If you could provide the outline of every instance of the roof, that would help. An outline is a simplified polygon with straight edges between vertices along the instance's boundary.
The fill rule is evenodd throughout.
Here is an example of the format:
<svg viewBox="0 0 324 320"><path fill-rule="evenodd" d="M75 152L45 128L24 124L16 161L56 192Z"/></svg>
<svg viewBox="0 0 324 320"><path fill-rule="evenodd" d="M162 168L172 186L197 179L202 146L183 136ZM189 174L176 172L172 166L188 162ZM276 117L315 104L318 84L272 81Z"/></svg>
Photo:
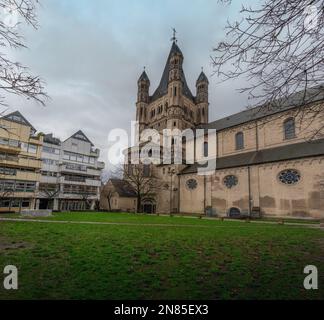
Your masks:
<svg viewBox="0 0 324 320"><path fill-rule="evenodd" d="M4 119L10 121L27 126L32 128L32 130L36 131L36 130L33 126L19 111L15 111L2 117L2 119Z"/></svg>
<svg viewBox="0 0 324 320"><path fill-rule="evenodd" d="M201 128L208 129L215 129L219 131L228 128L243 124L248 122L254 120L260 119L267 116L276 114L285 111L296 108L296 107L319 101L324 100L324 85L320 85L320 86L309 88L304 96L304 91L301 91L288 96L288 98L275 101L272 105L264 105L249 109L243 111L221 119L209 123L205 125L201 126Z"/></svg>
<svg viewBox="0 0 324 320"><path fill-rule="evenodd" d="M216 170L226 169L231 168L268 163L303 158L309 157L320 156L324 155L324 139L320 139L313 141L309 141L287 145L274 148L265 149L257 151L243 153L236 155L218 158L216 161ZM197 172L198 164L196 163L186 167L186 168L182 170L181 174L188 174Z"/></svg>
<svg viewBox="0 0 324 320"><path fill-rule="evenodd" d="M81 141L90 143L92 147L93 146L95 145L88 139L88 138L80 129L79 131L72 135L70 138L66 139L67 140L71 138L76 139Z"/></svg>
<svg viewBox="0 0 324 320"><path fill-rule="evenodd" d="M120 197L136 197L136 194L133 188L130 184L130 183L125 180L117 179L110 179L109 181L111 182L115 189L115 193L116 191Z"/></svg>
<svg viewBox="0 0 324 320"><path fill-rule="evenodd" d="M202 71L199 76L197 80L197 84L201 82L205 82L209 83L209 81L207 77L203 71Z"/></svg>
<svg viewBox="0 0 324 320"><path fill-rule="evenodd" d="M176 42L173 42L167 61L164 69L160 83L158 87L155 91L151 98L151 101L154 101L167 94L168 92L169 73L170 69L170 62L171 58L174 53L177 53L182 55L182 53ZM181 72L180 77L183 84L183 94L188 98L194 101L194 97L190 90L186 81L186 78L183 70L181 67Z"/></svg>
<svg viewBox="0 0 324 320"><path fill-rule="evenodd" d="M139 78L138 82L139 81L145 81L150 82L150 81L147 74L145 70L144 70Z"/></svg>
<svg viewBox="0 0 324 320"><path fill-rule="evenodd" d="M52 132L51 134L46 134L44 137L44 143L54 144L55 145L59 145L57 146L61 145L61 143L60 139L53 137L53 136Z"/></svg>

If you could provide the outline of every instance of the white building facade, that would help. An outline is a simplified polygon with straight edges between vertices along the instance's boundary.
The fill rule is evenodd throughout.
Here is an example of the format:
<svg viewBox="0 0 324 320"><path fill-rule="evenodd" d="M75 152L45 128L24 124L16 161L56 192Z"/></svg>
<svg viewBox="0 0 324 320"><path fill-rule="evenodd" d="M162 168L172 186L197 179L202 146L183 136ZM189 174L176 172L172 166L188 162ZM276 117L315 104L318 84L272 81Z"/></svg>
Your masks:
<svg viewBox="0 0 324 320"><path fill-rule="evenodd" d="M55 211L65 211L94 210L99 200L100 195L101 175L104 168L104 163L99 161L100 149L95 149L93 144L82 131L78 131L65 141L61 141L51 135L45 135L44 140L42 154L42 166L37 205L41 209L51 209Z"/></svg>

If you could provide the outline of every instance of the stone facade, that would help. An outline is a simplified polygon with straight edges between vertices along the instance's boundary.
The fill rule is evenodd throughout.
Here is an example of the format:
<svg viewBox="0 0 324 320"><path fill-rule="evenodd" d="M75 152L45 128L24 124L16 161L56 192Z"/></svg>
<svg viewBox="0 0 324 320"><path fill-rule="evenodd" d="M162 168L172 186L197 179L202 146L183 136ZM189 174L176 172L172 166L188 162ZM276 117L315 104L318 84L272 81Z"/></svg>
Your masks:
<svg viewBox="0 0 324 320"><path fill-rule="evenodd" d="M324 138L321 132L324 120L324 87L311 88L306 94L296 93L274 108L262 106L247 110L213 122L208 122L208 80L202 71L197 81L195 97L191 92L187 84L182 67L184 56L174 41L158 88L150 96L150 81L145 71L138 80L138 101L136 105L136 118L139 123L139 133L143 135L144 129L155 129L161 134L164 129L193 129L197 136L198 129L204 133L197 139L186 139L183 147L187 162L183 164L168 164L151 165L151 174L161 182L162 188L150 198L156 211L162 213L177 212L192 214L214 214L219 216L250 215L254 214L285 217L324 218ZM200 175L197 170L199 161L213 160L217 167L207 175ZM300 106L309 112L300 113ZM213 130L208 137L207 130ZM194 164L188 164L188 160L192 160Z"/></svg>

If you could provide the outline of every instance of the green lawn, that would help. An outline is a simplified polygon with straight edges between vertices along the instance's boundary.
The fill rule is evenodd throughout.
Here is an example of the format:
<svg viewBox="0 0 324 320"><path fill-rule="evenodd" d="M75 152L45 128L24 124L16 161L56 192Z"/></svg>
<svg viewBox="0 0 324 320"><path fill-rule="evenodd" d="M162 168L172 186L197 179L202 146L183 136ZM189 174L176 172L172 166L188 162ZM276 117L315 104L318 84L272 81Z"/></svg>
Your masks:
<svg viewBox="0 0 324 320"><path fill-rule="evenodd" d="M0 272L0 299L324 299L324 232L318 229L295 226L260 224L190 218L148 216L129 214L85 213L63 213L44 220L64 221L124 223L124 225L21 222L0 221L0 271L8 264L16 265L19 270L19 290L13 292L5 291L2 287L2 272ZM306 265L316 265L319 272L319 291L307 291L303 289L303 270Z"/></svg>

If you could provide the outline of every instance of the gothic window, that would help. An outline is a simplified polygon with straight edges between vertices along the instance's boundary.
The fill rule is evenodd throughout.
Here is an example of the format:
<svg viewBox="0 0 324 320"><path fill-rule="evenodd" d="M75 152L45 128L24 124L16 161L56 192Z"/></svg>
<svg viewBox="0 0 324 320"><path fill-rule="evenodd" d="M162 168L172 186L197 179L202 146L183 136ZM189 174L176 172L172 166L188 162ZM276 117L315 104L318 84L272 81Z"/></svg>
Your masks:
<svg viewBox="0 0 324 320"><path fill-rule="evenodd" d="M236 134L235 139L236 146L236 150L239 150L244 149L244 136L243 132L240 132Z"/></svg>
<svg viewBox="0 0 324 320"><path fill-rule="evenodd" d="M194 179L190 179L186 181L186 185L189 190L193 190L197 188L198 184L196 180Z"/></svg>
<svg viewBox="0 0 324 320"><path fill-rule="evenodd" d="M174 96L177 96L177 87L174 87Z"/></svg>
<svg viewBox="0 0 324 320"><path fill-rule="evenodd" d="M150 175L150 166L148 165L144 165L143 168L143 176L145 177L149 177Z"/></svg>
<svg viewBox="0 0 324 320"><path fill-rule="evenodd" d="M229 175L225 177L223 181L225 186L230 189L234 187L238 184L238 178L236 176L232 175Z"/></svg>
<svg viewBox="0 0 324 320"><path fill-rule="evenodd" d="M281 183L288 185L293 185L299 182L301 178L301 177L300 173L296 170L292 169L288 169L279 173L279 179Z"/></svg>
<svg viewBox="0 0 324 320"><path fill-rule="evenodd" d="M289 118L284 121L284 138L288 140L289 139L291 139L295 138L295 120L293 118Z"/></svg>
<svg viewBox="0 0 324 320"><path fill-rule="evenodd" d="M208 142L204 142L204 157L208 157Z"/></svg>

